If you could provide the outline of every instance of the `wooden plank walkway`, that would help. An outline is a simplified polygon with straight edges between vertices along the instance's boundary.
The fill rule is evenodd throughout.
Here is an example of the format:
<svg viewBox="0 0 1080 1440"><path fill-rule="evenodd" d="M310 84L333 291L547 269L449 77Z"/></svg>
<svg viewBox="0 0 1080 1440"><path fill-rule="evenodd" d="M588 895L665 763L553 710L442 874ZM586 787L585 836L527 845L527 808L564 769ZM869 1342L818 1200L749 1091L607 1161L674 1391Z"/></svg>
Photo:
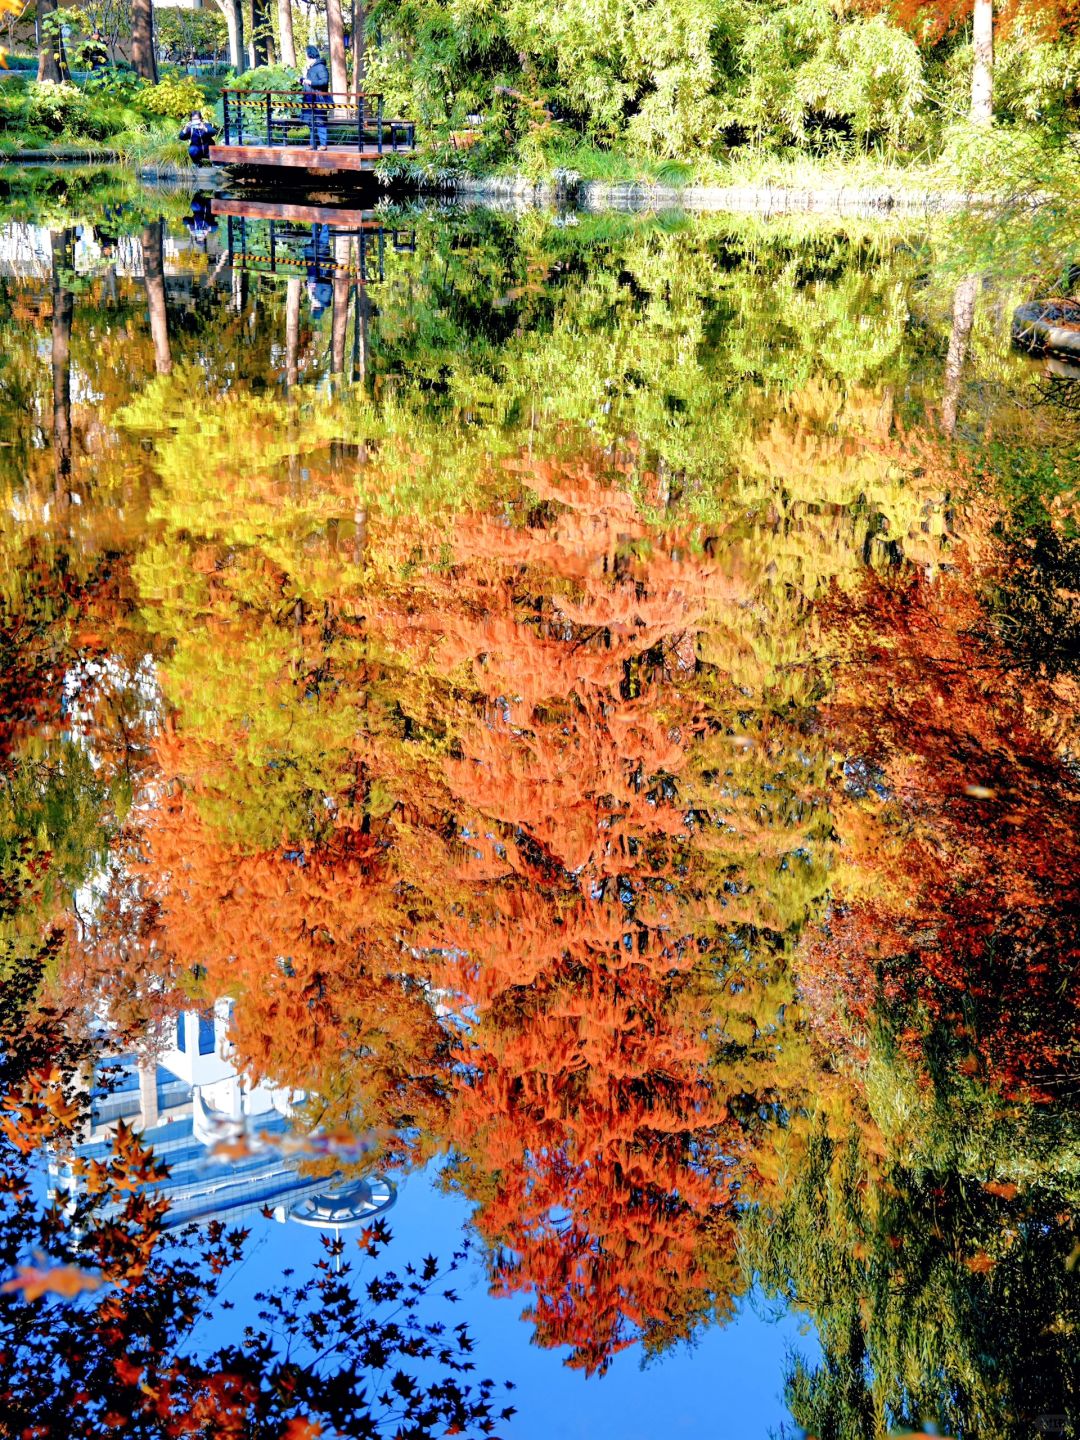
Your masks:
<svg viewBox="0 0 1080 1440"><path fill-rule="evenodd" d="M212 145L209 149L209 158L212 164L240 166L253 166L300 169L310 171L337 171L372 172L379 160L392 153L388 146L381 153L376 147L366 148L329 146L326 150L317 150L304 146Z"/></svg>
<svg viewBox="0 0 1080 1440"><path fill-rule="evenodd" d="M384 228L371 209L346 208L331 205L275 202L238 197L213 197L210 210L216 215L271 220L283 220L301 223L320 223L351 230Z"/></svg>

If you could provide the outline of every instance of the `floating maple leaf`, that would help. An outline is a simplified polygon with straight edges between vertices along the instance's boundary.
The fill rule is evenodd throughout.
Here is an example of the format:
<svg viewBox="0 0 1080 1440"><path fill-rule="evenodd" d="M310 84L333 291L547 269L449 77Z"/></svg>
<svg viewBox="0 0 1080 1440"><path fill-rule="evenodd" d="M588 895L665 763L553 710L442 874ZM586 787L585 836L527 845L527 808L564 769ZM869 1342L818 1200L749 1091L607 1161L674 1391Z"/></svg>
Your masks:
<svg viewBox="0 0 1080 1440"><path fill-rule="evenodd" d="M72 1298L79 1293L99 1289L105 1281L99 1273L74 1266L38 1267L32 1266L19 1270L14 1277L0 1285L0 1292L9 1293L21 1291L27 1301L35 1301L50 1293L66 1298Z"/></svg>
<svg viewBox="0 0 1080 1440"><path fill-rule="evenodd" d="M281 1434L280 1440L315 1440L323 1433L320 1425L304 1417L292 1417L286 1424Z"/></svg>

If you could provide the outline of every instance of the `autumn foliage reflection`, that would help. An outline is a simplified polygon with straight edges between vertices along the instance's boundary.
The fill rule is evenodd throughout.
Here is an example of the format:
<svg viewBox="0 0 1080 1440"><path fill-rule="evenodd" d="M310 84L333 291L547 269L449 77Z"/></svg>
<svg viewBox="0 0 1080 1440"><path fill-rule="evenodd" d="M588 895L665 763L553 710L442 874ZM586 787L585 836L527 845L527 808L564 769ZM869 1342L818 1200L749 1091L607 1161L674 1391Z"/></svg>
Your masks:
<svg viewBox="0 0 1080 1440"><path fill-rule="evenodd" d="M828 632L840 649L823 721L845 752L832 807L842 843L829 915L803 946L802 968L833 1012L864 1037L879 1015L887 1015L910 1059L948 1085L950 1073L982 1081L1010 1096L1049 1102L1076 1071L1079 857L1075 819L1080 796L1072 756L1077 693L1075 676L1042 676L1007 643L1012 630L1008 613L993 609L994 589L1003 581L1003 550L992 531L1000 515L984 500L960 506L945 565L869 577L856 595L832 606ZM952 478L959 494L974 487L959 465ZM924 448L930 466L944 461Z"/></svg>
<svg viewBox="0 0 1080 1440"><path fill-rule="evenodd" d="M502 515L466 514L433 535L398 524L383 554L410 558L355 574L355 590L314 609L300 597L253 611L233 552L228 584L215 588L208 635L234 636L249 654L282 655L272 694L290 732L241 726L234 692L214 714L221 738L168 725L154 743L161 781L131 837L128 898L106 949L142 915L141 957L167 988L238 996L232 1035L248 1073L312 1095L312 1122L349 1124L401 1159L449 1144L455 1181L479 1202L476 1225L493 1249L496 1285L531 1292L538 1335L593 1370L641 1336L658 1345L687 1334L712 1311L729 1312L738 1289L732 1208L741 1186L757 1175L748 1120L770 1096L770 1069L751 1081L745 1059L757 1033L735 953L747 946L750 885L729 878L757 844L737 833L737 805L721 799L739 748L709 760L706 741L724 740L730 718L715 694L732 683L697 658L703 629L736 621L749 591L741 547L711 530L650 526L607 462L523 466ZM305 786L278 841L241 839L284 770ZM236 790L233 745L255 789ZM416 565L417 545L451 557ZM200 569L214 575L214 551L202 551ZM180 650L163 675L186 673Z"/></svg>
<svg viewBox="0 0 1080 1440"><path fill-rule="evenodd" d="M471 1198L497 1290L525 1295L538 1339L594 1371L635 1341L658 1349L733 1311L749 1272L738 1247L742 1203L777 1204L823 1119L833 1137L855 1132L874 1166L889 1147L892 1115L862 1083L888 1032L925 1088L957 1075L988 1093L1044 1101L1067 1066L1071 1001L1053 987L1071 963L1071 792L1060 727L1069 679L1037 677L1012 660L990 601L996 561L992 511L961 506L969 479L947 451L894 434L888 397L809 388L795 408L747 442L730 521L676 522L633 451L548 463L525 459L487 475L485 509L339 523L332 511L356 505L339 470L317 492L283 490L269 458L243 474L258 522L219 521L194 505L138 564L171 639L159 669L169 719L154 736L154 766L126 831L120 886L84 950L85 964L139 975L144 997L236 997L232 1037L248 1074L309 1096L308 1123L362 1134L394 1161L449 1152L446 1180ZM1016 819L1045 813L1042 833Z"/></svg>
<svg viewBox="0 0 1080 1440"><path fill-rule="evenodd" d="M709 722L694 690L696 630L709 610L739 603L746 589L729 556L723 565L692 549L692 536L649 532L631 499L584 465L565 473L537 464L527 471L528 500L505 520L476 516L456 529L453 568L426 608L394 617L470 702L443 770L455 831L439 857L449 904L426 926L425 946L439 957L435 981L462 1022L450 1132L461 1159L459 1182L483 1197L476 1224L498 1253L495 1275L500 1288L532 1293L531 1315L542 1343L571 1346L575 1364L603 1367L617 1349L652 1330L684 1334L717 1303L706 1269L710 1252L733 1253L732 1207L745 1143L722 1088L709 1079L711 1007L702 958L720 911L681 788L688 753Z"/></svg>

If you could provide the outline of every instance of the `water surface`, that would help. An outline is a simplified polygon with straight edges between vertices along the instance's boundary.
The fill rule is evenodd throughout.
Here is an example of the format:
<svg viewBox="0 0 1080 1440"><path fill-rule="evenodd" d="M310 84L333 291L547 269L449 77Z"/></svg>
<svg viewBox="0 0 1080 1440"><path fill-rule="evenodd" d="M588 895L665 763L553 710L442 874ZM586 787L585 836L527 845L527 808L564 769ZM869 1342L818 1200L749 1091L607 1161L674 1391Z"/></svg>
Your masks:
<svg viewBox="0 0 1080 1440"><path fill-rule="evenodd" d="M47 1310L104 1357L77 1404L144 1419L177 1355L199 1356L214 1404L256 1405L221 1387L241 1361L213 1359L299 1270L367 1285L374 1264L415 1265L468 1241L447 1323L472 1326L478 1373L519 1386L495 1434L875 1436L921 1428L952 1436L1072 1435L1077 1402L1077 540L1077 376L1009 350L1009 319L1028 282L980 272L907 223L345 207L164 196L122 189L25 205L0 234L3 434L2 831L7 1267L80 1265L104 1285L79 1303L15 1286L4 1324ZM124 1297L168 1263L208 1288L181 1335ZM309 1331L296 1352L315 1388L274 1398L272 1416L322 1415L332 1388ZM29 1358L55 1343L38 1319L4 1378L30 1420L44 1413ZM42 1192L16 1178L41 1164L66 1218L38 1223ZM403 1351L427 1386L448 1362L436 1346ZM324 1433L367 1432L354 1394ZM351 1311L324 1288L315 1310L348 1331ZM416 1307L443 1324L443 1280ZM240 1225L248 1248L200 1258ZM349 1333L339 1354L374 1355Z"/></svg>

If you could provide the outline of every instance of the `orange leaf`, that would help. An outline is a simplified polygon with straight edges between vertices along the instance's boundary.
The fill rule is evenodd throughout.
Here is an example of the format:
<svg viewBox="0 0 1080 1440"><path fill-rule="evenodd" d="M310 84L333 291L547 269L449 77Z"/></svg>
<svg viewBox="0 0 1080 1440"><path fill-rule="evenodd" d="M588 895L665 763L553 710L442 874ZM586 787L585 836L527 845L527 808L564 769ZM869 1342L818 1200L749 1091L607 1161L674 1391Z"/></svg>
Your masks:
<svg viewBox="0 0 1080 1440"><path fill-rule="evenodd" d="M143 1367L136 1365L121 1356L114 1360L115 1371L122 1383L133 1386L138 1385L143 1372Z"/></svg>
<svg viewBox="0 0 1080 1440"><path fill-rule="evenodd" d="M11 1279L0 1285L0 1292L9 1293L21 1290L26 1301L36 1301L51 1292L69 1299L82 1292L96 1290L105 1282L99 1274L73 1266L58 1266L53 1268L28 1267L21 1270Z"/></svg>
<svg viewBox="0 0 1080 1440"><path fill-rule="evenodd" d="M979 1251L962 1262L972 1273L981 1274L986 1273L993 1269L996 1263L985 1251Z"/></svg>
<svg viewBox="0 0 1080 1440"><path fill-rule="evenodd" d="M322 1428L319 1424L304 1417L294 1417L289 1420L281 1433L280 1440L316 1440L322 1433Z"/></svg>
<svg viewBox="0 0 1080 1440"><path fill-rule="evenodd" d="M983 1183L983 1189L989 1193L1006 1200L1013 1200L1019 1194L1019 1187L1013 1182L990 1181Z"/></svg>

